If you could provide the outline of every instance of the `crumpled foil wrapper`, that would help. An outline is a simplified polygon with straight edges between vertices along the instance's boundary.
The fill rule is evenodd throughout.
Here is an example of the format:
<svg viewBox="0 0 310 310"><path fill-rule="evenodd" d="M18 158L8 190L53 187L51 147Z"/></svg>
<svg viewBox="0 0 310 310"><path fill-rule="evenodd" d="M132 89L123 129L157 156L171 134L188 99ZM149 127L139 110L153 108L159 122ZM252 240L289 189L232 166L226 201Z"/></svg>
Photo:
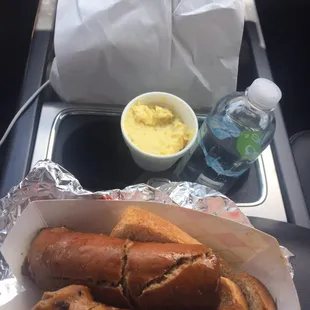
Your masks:
<svg viewBox="0 0 310 310"><path fill-rule="evenodd" d="M11 189L7 195L0 200L0 247L8 233L24 209L31 201L53 199L94 199L117 200L152 201L164 203L173 203L185 208L196 210L230 219L245 225L252 226L249 220L239 209L234 202L222 194L205 186L199 184L187 182L167 182L155 188L146 184L140 184L129 186L123 189L114 189L105 191L91 192L83 189L78 180L70 173L58 164L48 160L42 160L35 165L23 181ZM9 301L24 289L18 284L0 253L0 306ZM294 256L290 251L281 246L283 257L285 257L292 276L293 277L293 269L289 261L290 257Z"/></svg>
<svg viewBox="0 0 310 310"><path fill-rule="evenodd" d="M290 260L293 256L294 257L296 256L286 248L282 246L280 246L280 249L282 253L282 255L284 258L286 262L286 264L289 270L291 277L294 278L294 270L292 264Z"/></svg>

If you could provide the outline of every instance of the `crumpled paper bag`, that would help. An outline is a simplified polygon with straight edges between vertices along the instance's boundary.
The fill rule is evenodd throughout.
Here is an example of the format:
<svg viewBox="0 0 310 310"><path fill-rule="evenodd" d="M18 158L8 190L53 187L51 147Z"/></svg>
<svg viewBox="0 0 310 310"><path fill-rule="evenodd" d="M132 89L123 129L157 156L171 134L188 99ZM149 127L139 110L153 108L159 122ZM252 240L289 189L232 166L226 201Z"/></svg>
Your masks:
<svg viewBox="0 0 310 310"><path fill-rule="evenodd" d="M242 37L244 18L244 7L243 0L107 0L82 0L78 1L60 0L58 2L54 43L56 56L53 62L50 78L52 86L61 97L67 101L90 103L114 103L124 105L141 93L151 91L164 91L172 93L187 101L194 109L209 108L220 98L236 89L239 53Z"/></svg>

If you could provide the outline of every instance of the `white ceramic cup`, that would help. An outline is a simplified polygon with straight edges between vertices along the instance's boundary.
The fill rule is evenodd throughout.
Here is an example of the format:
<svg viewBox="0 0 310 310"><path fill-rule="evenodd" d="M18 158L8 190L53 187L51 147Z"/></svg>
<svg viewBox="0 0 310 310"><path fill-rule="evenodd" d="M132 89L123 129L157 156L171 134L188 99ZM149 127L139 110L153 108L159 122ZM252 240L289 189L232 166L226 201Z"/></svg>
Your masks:
<svg viewBox="0 0 310 310"><path fill-rule="evenodd" d="M129 148L132 156L137 165L145 170L155 172L164 171L171 167L174 163L188 152L196 140L198 132L198 123L196 115L190 106L182 99L174 95L163 92L148 92L140 95L130 101L124 109L121 118L121 129L125 142ZM184 149L174 154L168 155L156 155L145 152L133 144L127 135L124 125L125 116L131 106L139 101L140 104L154 104L171 109L175 114L179 116L183 123L190 127L194 132L192 139L189 142Z"/></svg>

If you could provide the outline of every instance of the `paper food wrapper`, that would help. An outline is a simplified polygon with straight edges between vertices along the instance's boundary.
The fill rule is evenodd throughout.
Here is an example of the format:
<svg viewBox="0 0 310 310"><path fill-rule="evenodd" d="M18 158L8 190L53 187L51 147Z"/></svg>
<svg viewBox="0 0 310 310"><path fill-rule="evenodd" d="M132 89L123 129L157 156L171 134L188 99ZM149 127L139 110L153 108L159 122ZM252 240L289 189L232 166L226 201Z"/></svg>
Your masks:
<svg viewBox="0 0 310 310"><path fill-rule="evenodd" d="M54 40L55 56L50 76L51 85L64 100L88 103L114 103L124 105L141 93L152 91L163 91L173 93L189 103L192 107L197 109L209 107L220 98L236 89L238 62L244 22L244 5L243 0L129 0L84 0L76 1L58 0L55 34Z"/></svg>
<svg viewBox="0 0 310 310"><path fill-rule="evenodd" d="M20 294L0 309L11 310L28 310L39 300L42 293L32 282L21 274L21 268L28 251L31 242L40 229L46 227L66 226L77 231L109 234L119 220L122 213L128 206L134 206L148 210L172 222L201 242L206 244L215 250L237 270L245 271L256 277L264 283L276 301L279 310L298 310L300 307L296 291L284 258L281 253L277 240L271 236L252 228L226 219L196 211L183 208L173 205L150 202L104 201L100 200L50 200L48 201L36 201L29 204L8 235L2 247L1 251L19 282L26 288L26 292Z"/></svg>

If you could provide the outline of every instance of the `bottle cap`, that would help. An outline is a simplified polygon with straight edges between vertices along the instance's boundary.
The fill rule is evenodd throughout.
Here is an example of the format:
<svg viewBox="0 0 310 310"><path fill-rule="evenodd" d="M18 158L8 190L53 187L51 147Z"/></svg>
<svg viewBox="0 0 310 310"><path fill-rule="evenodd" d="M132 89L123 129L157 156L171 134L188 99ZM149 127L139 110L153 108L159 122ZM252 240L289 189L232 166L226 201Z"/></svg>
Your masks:
<svg viewBox="0 0 310 310"><path fill-rule="evenodd" d="M249 100L252 104L258 108L271 110L275 109L282 96L280 88L273 82L267 79L263 78L258 78L252 83L247 92Z"/></svg>

